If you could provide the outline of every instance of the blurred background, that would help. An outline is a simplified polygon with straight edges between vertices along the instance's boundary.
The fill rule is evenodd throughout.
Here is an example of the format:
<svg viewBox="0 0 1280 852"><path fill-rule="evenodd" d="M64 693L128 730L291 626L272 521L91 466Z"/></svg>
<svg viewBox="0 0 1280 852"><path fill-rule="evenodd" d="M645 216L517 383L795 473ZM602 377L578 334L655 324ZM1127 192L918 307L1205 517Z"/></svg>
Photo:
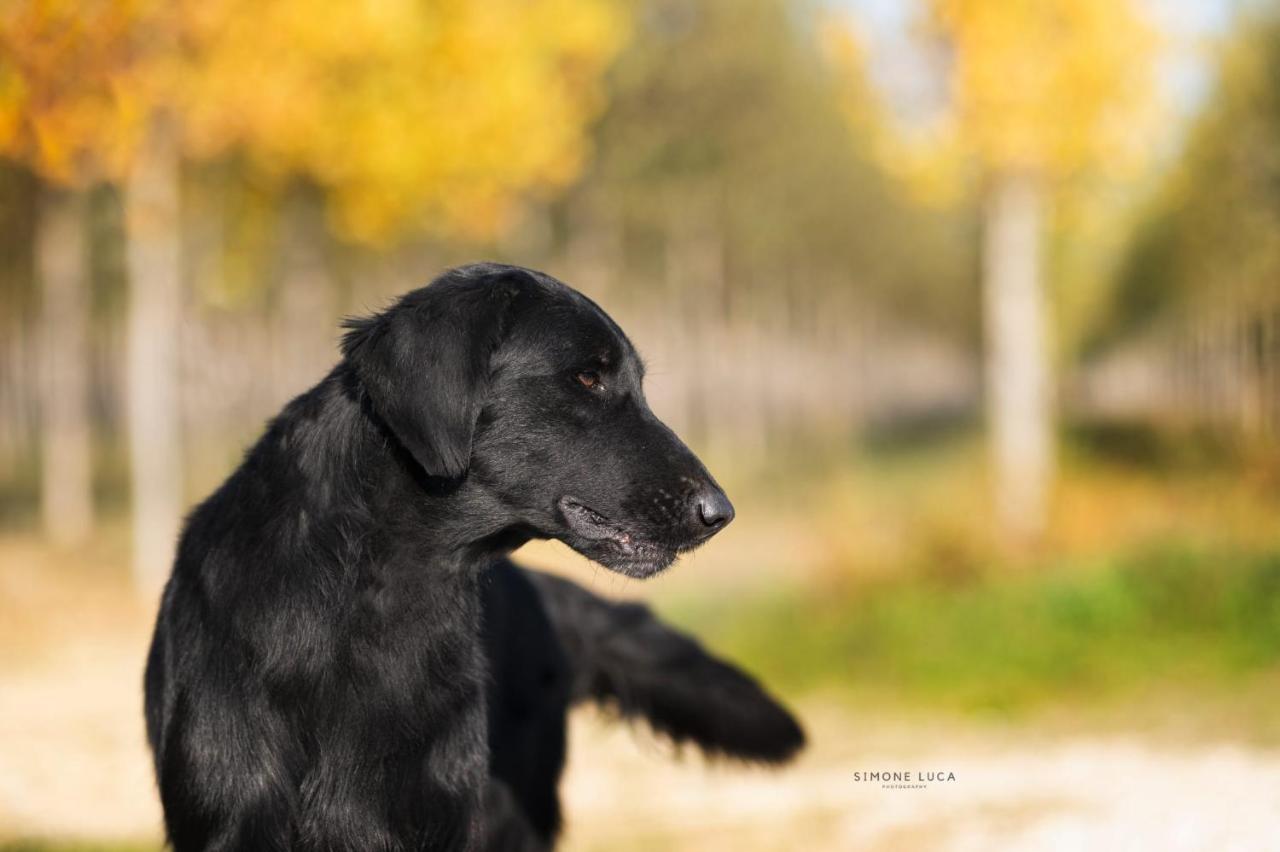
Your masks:
<svg viewBox="0 0 1280 852"><path fill-rule="evenodd" d="M0 6L0 848L154 849L162 837L141 724L143 653L182 514L227 475L273 413L333 365L340 317L375 310L452 264L486 257L544 269L591 295L621 322L650 363L649 402L704 458L738 505L738 521L710 546L648 584L622 580L549 543L518 554L605 594L640 598L757 674L805 717L812 744L797 766L778 771L710 765L590 712L574 718L565 849L1273 848L1280 837L1280 124L1280 6L1228 0L380 0L320 6L300 0L9 0ZM954 773L919 790L884 789L855 772Z"/></svg>

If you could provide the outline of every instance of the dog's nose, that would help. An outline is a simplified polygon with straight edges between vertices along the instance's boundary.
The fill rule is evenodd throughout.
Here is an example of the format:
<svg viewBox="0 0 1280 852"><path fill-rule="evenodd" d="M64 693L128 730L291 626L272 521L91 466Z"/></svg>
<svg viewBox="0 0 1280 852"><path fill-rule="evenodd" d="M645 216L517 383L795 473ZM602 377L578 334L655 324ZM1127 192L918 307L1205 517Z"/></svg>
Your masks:
<svg viewBox="0 0 1280 852"><path fill-rule="evenodd" d="M717 531L733 520L735 514L733 506L725 494L717 488L712 488L699 495L696 501L696 505L698 518L710 533Z"/></svg>

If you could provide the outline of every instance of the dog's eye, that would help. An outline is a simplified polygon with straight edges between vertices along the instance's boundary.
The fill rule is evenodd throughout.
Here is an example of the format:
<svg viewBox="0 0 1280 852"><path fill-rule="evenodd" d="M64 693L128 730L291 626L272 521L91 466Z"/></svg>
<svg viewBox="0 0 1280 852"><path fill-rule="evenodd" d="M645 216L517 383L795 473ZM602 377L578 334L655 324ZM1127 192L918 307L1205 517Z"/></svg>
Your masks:
<svg viewBox="0 0 1280 852"><path fill-rule="evenodd" d="M599 390L603 388L600 375L594 371L581 371L575 374L575 380L585 387L592 390Z"/></svg>

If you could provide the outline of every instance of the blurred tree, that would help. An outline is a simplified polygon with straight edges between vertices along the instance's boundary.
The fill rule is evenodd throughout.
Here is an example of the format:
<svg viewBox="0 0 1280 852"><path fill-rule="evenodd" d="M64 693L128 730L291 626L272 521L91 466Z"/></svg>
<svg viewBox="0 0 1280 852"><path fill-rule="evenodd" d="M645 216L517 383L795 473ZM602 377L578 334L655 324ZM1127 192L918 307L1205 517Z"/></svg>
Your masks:
<svg viewBox="0 0 1280 852"><path fill-rule="evenodd" d="M235 151L262 178L287 184L302 177L325 192L332 224L342 237L380 243L407 233L494 235L519 209L522 199L561 188L578 175L587 154L584 127L604 103L600 77L626 35L626 17L615 0L491 0L485 3L450 0L342 5L318 15L305 0L213 0L193 6L185 59L175 97L190 153L202 159Z"/></svg>
<svg viewBox="0 0 1280 852"><path fill-rule="evenodd" d="M1280 56L1280 15L1272 8L1257 7L1221 47L1214 90L1172 167L1140 211L1116 275L1109 314L1098 324L1086 353L1095 368L1107 356L1134 359L1146 365L1144 390L1157 408L1151 415L1175 413L1183 420L1230 427L1246 434L1280 430L1280 298L1275 283L1280 277Z"/></svg>
<svg viewBox="0 0 1280 852"><path fill-rule="evenodd" d="M43 369L41 403L41 515L46 533L56 544L75 544L90 532L93 521L93 504L88 352L90 299L88 284L84 192L46 188L42 194L36 236L35 256L41 287L40 339Z"/></svg>
<svg viewBox="0 0 1280 852"><path fill-rule="evenodd" d="M159 115L174 59L179 20L176 8L148 0L79 3L66 0L31 0L7 5L0 17L0 135L5 153L29 166L44 178L54 199L60 184L81 189L97 181L123 181L130 252L129 349L126 372L134 511L135 566L144 585L155 586L168 564L180 511L176 347L180 285L174 234L177 160L172 151L171 133L160 126ZM54 288L44 332L59 361L46 409L76 425L45 424L45 442L55 447L70 434L86 446L91 438L86 403L71 401L87 395L87 293L59 284ZM83 228L83 212L69 213L66 201L41 205L54 232L37 240L46 290L59 274L84 276L84 238L71 227ZM87 448L73 452L79 463L57 462L46 452L45 487L54 491L87 488L89 472ZM55 502L45 497L45 511L54 511Z"/></svg>
<svg viewBox="0 0 1280 852"><path fill-rule="evenodd" d="M39 337L42 351L41 468L42 517L47 534L60 543L79 540L89 531L93 516L89 408L88 336L90 297L88 286L84 189L94 182L120 174L138 127L133 115L118 109L108 83L130 62L124 35L132 24L131 3L80 4L58 0L36 2L5 4L0 10L0 153L27 166L44 180L37 216L36 273L42 287Z"/></svg>
<svg viewBox="0 0 1280 852"><path fill-rule="evenodd" d="M983 282L987 369L988 419L996 478L997 513L1003 529L1018 538L1035 537L1043 527L1053 469L1051 377L1043 279L1042 237L1045 226L1046 196L1058 181L1085 169L1131 157L1144 128L1140 119L1150 98L1155 40L1136 3L1126 0L928 0L929 21L950 52L952 99L949 121L959 141L958 150L978 164L984 201Z"/></svg>
<svg viewBox="0 0 1280 852"><path fill-rule="evenodd" d="M667 280L680 298L699 300L722 312L755 299L776 298L800 320L806 298L858 291L963 336L964 297L956 282L966 274L963 252L948 222L905 204L871 157L866 133L851 147L840 103L849 81L838 80L823 59L816 18L807 4L781 0L648 0L637 5L636 36L611 73L611 101L595 135L599 157L585 185L574 195L574 222L612 223L626 230L633 262L657 264L644 272Z"/></svg>
<svg viewBox="0 0 1280 852"><path fill-rule="evenodd" d="M133 558L135 579L146 593L159 589L168 574L182 513L183 488L179 391L181 367L178 344L184 292L180 249L180 164L177 131L164 112L157 110L151 117L145 139L123 185L129 295L126 324L126 374L128 438L132 492Z"/></svg>
<svg viewBox="0 0 1280 852"><path fill-rule="evenodd" d="M1220 54L1215 91L1190 133L1181 156L1141 212L1119 273L1111 313L1095 335L1093 347L1138 331L1176 311L1208 306L1208 301L1267 303L1275 298L1275 282L1280 276L1280 146L1280 14L1273 11L1248 17Z"/></svg>

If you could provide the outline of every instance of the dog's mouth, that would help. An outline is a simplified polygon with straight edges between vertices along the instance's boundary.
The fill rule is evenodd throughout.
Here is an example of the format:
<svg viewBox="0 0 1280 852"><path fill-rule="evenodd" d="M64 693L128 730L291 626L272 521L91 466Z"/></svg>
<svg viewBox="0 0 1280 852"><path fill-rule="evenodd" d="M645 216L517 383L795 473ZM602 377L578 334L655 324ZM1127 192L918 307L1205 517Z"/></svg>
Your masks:
<svg viewBox="0 0 1280 852"><path fill-rule="evenodd" d="M678 549L655 541L622 523L613 520L571 497L562 497L557 504L567 528L567 534L559 537L574 550L614 571L636 578L645 578L658 573L671 565L678 554Z"/></svg>

